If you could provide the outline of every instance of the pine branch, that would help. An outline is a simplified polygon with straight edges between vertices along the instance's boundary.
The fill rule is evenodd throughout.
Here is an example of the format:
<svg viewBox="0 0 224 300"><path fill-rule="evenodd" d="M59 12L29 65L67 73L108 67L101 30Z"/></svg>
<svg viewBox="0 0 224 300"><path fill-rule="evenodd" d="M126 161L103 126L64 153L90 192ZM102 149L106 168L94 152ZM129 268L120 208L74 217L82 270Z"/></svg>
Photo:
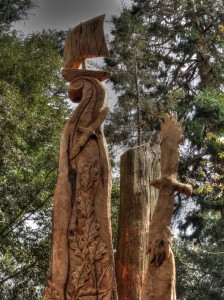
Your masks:
<svg viewBox="0 0 224 300"><path fill-rule="evenodd" d="M36 260L30 264L29 265L18 270L14 273L12 274L0 281L0 285L13 278L14 278L23 273L31 268L33 268L36 264L39 261L37 260Z"/></svg>
<svg viewBox="0 0 224 300"><path fill-rule="evenodd" d="M8 234L4 234L8 229L9 228L15 223L26 210L27 208L27 206L19 212L15 217L16 218L14 218L2 229L0 233L0 236L4 236ZM36 193L35 192L34 198L36 198L38 194L42 191L45 184L47 180L47 179L54 170L51 170L51 171L47 173L43 183L42 185ZM33 205L36 203L34 202L35 203L29 203ZM49 195L50 197L53 195ZM47 201L49 199L48 197ZM46 203L45 200L44 203ZM42 207L42 205L39 206ZM32 210L31 211L32 213Z"/></svg>
<svg viewBox="0 0 224 300"><path fill-rule="evenodd" d="M29 215L24 218L19 222L14 224L14 225L9 231L5 233L5 230L3 234L1 232L0 235L2 235L2 237L5 237L11 233L15 227L16 224L17 228L19 226L27 220L34 214L42 207L46 204L51 197L53 197L53 194L49 194L47 198L42 202L41 203L41 204L31 211ZM8 226L7 226L8 228L7 229L10 227ZM13 225L13 224L14 223L10 224Z"/></svg>

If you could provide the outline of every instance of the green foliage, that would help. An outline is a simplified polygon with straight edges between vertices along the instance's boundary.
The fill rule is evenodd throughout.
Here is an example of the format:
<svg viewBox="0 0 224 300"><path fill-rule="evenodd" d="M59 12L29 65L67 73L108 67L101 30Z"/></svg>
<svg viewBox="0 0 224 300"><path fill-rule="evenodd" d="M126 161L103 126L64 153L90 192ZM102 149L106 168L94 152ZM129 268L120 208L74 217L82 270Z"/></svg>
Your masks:
<svg viewBox="0 0 224 300"><path fill-rule="evenodd" d="M117 249L117 244L118 226L118 217L119 213L120 197L120 192L119 179L114 179L113 182L112 186L111 199L111 215L112 227L113 245L113 249Z"/></svg>
<svg viewBox="0 0 224 300"><path fill-rule="evenodd" d="M28 17L30 9L36 6L35 5L36 1L30 0L1 0L0 5L0 31L3 29L9 28L12 23L18 21L22 19L26 19Z"/></svg>
<svg viewBox="0 0 224 300"><path fill-rule="evenodd" d="M174 252L176 260L177 272L177 299L184 300L190 299L207 300L212 299L223 300L224 298L223 282L224 278L223 267L223 257L224 249L223 245L221 246L212 245L208 246L207 244L199 245L193 241L191 243L183 242L177 239L174 243Z"/></svg>
<svg viewBox="0 0 224 300"><path fill-rule="evenodd" d="M178 285L178 299L224 299L222 286L223 276L222 266L224 218L223 188L224 130L223 74L224 60L223 56L224 14L223 1L177 0L173 1L155 0L151 1L135 0L131 9L124 8L119 16L112 18L113 26L110 48L111 57L106 60L108 70L112 72L112 83L118 95L118 101L106 128L106 136L112 146L128 147L148 141L152 133L159 129L159 121L164 113L177 110L180 116L185 118L185 141L181 150L180 178L193 184L194 192L192 196L193 208L188 210L188 215L181 226L183 235L194 241L175 242L175 250L177 259ZM43 286L46 280L48 267L52 197L57 175L57 167L60 133L69 111L65 100L65 84L60 78L59 71L62 65L62 43L65 34L52 31L20 38L16 33L0 34L0 196L0 234L1 238L0 253L0 298L4 300L25 299L41 299ZM13 1L0 1L0 30L6 29L15 21L28 16L28 12L34 3L28 0ZM113 243L116 248L117 222L119 199L119 183L114 179L112 194L112 211ZM183 207L185 203L184 198L180 198Z"/></svg>
<svg viewBox="0 0 224 300"><path fill-rule="evenodd" d="M111 122L108 127L108 134L113 144L127 147L135 145L139 134L141 135L141 142L147 142L151 132L158 129L158 122L163 113L178 110L180 116L185 118L189 114L192 101L197 94L204 89L220 91L223 81L223 71L224 64L222 43L223 37L223 1L165 1L161 0L153 1L136 1L131 9L124 8L119 16L113 17L112 41L110 43L110 58L106 60L108 69L112 74L112 79L113 86L118 95L118 101L111 115ZM112 130L114 135L109 134Z"/></svg>
<svg viewBox="0 0 224 300"><path fill-rule="evenodd" d="M0 137L1 141L0 150L0 235L1 239L0 252L0 291L1 299L11 300L16 299L41 299L42 288L46 281L49 264L52 199L57 176L59 144L60 135L65 121L69 113L69 109L65 100L65 83L61 79L59 71L64 60L59 54L61 46L59 42L61 34L53 32L45 32L24 38L19 37L15 33L0 36L0 125Z"/></svg>
<svg viewBox="0 0 224 300"><path fill-rule="evenodd" d="M222 211L224 206L223 189L223 175L224 143L223 139L224 125L224 116L223 93L216 90L203 90L192 102L192 114L186 119L186 136L191 143L190 151L184 153L183 169L194 187L193 198L196 204L194 212L190 212L186 219L186 223L182 225L183 230L190 225L194 227L191 236L200 240L208 236L208 231L206 235L201 229L205 226L208 221L207 214L209 211L218 212L220 217L212 220L219 227L218 223L222 220ZM223 237L222 230L219 233ZM212 213L209 217L212 218Z"/></svg>
<svg viewBox="0 0 224 300"><path fill-rule="evenodd" d="M118 101L111 115L111 121L107 127L109 141L116 147L129 147L137 144L139 132L141 136L141 143L148 142L151 134L159 129L158 122L165 112L177 111L180 118L185 118L185 140L181 147L181 158L179 170L179 179L183 182L188 182L193 185L194 191L190 200L193 204L191 208L184 196L178 195L175 199L179 200L179 212L182 220L178 224L184 237L193 240L198 249L197 254L189 245L190 241L186 241L183 247L179 251L183 258L178 260L178 269L188 256L186 270L178 287L179 299L224 299L221 281L217 280L218 262L213 273L212 266L212 257L205 253L223 253L222 246L224 227L224 192L223 188L224 160L224 96L223 92L224 72L223 40L224 28L224 4L222 0L211 1L188 0L184 1L144 0L134 0L131 9L124 8L118 16L112 18L113 27L110 45L111 57L105 61L112 75L111 81L118 96ZM195 275L191 269L190 258L195 265ZM223 273L220 269L220 278L223 278ZM199 273L200 281L196 280ZM204 274L203 269L210 274ZM209 292L209 282L211 287Z"/></svg>
<svg viewBox="0 0 224 300"><path fill-rule="evenodd" d="M119 17L113 17L112 20L114 27L112 31L113 39L110 44L110 58L106 59L107 68L112 74L111 79L114 88L118 95L118 101L113 111L110 116L110 120L106 128L106 134L110 143L121 146L132 146L147 141L150 135L150 131L158 129L159 120L158 116L166 110L174 108L173 104L176 100L165 101L161 101L160 94L160 90L165 88L162 84L158 84L159 79L157 77L159 65L158 57L156 53L146 52L147 26L142 26L143 20L125 8Z"/></svg>

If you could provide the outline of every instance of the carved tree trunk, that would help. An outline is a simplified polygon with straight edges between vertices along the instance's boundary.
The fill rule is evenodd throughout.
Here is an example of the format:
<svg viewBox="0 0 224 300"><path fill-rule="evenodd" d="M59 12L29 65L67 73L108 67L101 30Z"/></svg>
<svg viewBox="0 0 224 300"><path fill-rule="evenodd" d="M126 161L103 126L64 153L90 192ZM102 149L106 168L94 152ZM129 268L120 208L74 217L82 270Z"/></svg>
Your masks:
<svg viewBox="0 0 224 300"><path fill-rule="evenodd" d="M103 30L104 14L81 24L70 31L65 42L65 67L62 72L63 77L70 82L68 86L68 95L71 100L79 104L72 114L65 126L61 137L58 179L54 195L51 261L49 280L45 290L44 300L116 300L116 290L112 241L112 233L110 219L111 174L107 149L104 137L102 124L108 113L108 109L104 104L105 91L100 81L105 80L110 75L106 72L78 69L81 64L85 65L85 59L90 57L107 56L108 52Z"/></svg>
<svg viewBox="0 0 224 300"><path fill-rule="evenodd" d="M108 109L104 107L104 90L99 81L91 77L76 78L71 82L69 88L73 91L73 95L81 95L81 101L65 126L61 139L58 181L55 192L53 212L53 234L51 264L51 272L48 285L45 294L45 300L99 300L113 300L114 280L113 255L110 216L110 204L111 176L108 155L101 125L107 114Z"/></svg>
<svg viewBox="0 0 224 300"><path fill-rule="evenodd" d="M161 178L151 181L152 185L159 189L159 197L149 228L149 251L148 266L144 281L142 296L142 300L176 300L176 294L175 285L176 281L175 274L175 263L173 254L171 248L171 235L170 226L173 213L174 201L174 192L177 191L183 193L188 196L192 193L192 187L189 185L180 183L177 180L179 153L179 144L183 138L183 132L182 123L177 121L177 114L175 113L171 116L165 115L164 120L161 124Z"/></svg>
<svg viewBox="0 0 224 300"><path fill-rule="evenodd" d="M152 179L159 176L160 172L159 161L159 147L157 143L151 147L149 143L129 150L121 156L121 184L119 224L118 233L118 243L116 261L116 274L118 289L118 298L121 300L139 300L143 280L143 276L146 265L146 251L149 226L149 222L155 207L158 195L157 191L154 187L150 187L148 183Z"/></svg>

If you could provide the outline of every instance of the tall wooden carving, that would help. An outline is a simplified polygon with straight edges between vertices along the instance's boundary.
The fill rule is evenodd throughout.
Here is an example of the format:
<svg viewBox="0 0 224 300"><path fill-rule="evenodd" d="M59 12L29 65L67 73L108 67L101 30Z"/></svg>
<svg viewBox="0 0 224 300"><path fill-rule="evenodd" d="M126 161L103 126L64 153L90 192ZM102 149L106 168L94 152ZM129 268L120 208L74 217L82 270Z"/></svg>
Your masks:
<svg viewBox="0 0 224 300"><path fill-rule="evenodd" d="M122 300L140 300L143 281L144 276L147 265L147 255L146 257L149 226L150 221L154 211L158 197L158 190L152 186L149 185L149 181L160 176L159 147L159 141L154 136L152 143L148 143L137 147L132 148L123 153L121 157L120 172L120 204L118 230L118 240L115 264L118 294L118 298Z"/></svg>
<svg viewBox="0 0 224 300"><path fill-rule="evenodd" d="M108 114L108 109L104 103L105 91L100 82L109 77L109 73L97 71L86 70L84 64L86 58L102 56L108 56L108 52L104 37L103 28L104 15L83 23L71 30L65 42L65 66L61 74L69 81L68 94L71 101L79 103L64 128L61 138L58 179L54 196L52 246L50 271L48 284L45 290L44 300L107 300L116 299L110 216L110 201L111 179L110 169L106 145L103 133L102 124ZM82 69L79 68L82 63Z"/></svg>
<svg viewBox="0 0 224 300"><path fill-rule="evenodd" d="M177 121L177 115L176 113L171 116L166 115L161 125L161 178L151 182L152 185L159 189L159 197L149 228L149 259L148 268L145 276L142 294L142 300L176 300L175 283L175 266L174 257L171 248L171 237L170 226L173 213L174 199L174 192L178 191L188 196L190 196L192 189L191 185L183 184L177 181L178 164L179 156L179 144L182 140L183 136L183 129L180 122Z"/></svg>

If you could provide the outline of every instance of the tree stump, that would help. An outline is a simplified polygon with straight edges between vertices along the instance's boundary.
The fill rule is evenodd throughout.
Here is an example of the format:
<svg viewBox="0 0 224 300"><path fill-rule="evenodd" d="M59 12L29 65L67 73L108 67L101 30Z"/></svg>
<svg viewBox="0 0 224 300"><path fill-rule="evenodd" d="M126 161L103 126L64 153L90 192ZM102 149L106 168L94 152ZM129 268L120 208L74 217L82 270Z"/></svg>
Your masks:
<svg viewBox="0 0 224 300"><path fill-rule="evenodd" d="M160 173L159 154L159 144L154 142L154 145L146 144L131 149L125 152L121 157L121 173L119 227L118 228L118 243L116 259L116 276L118 288L118 298L122 300L139 300L141 296L141 289L143 282L143 277L146 267L146 255L148 240L149 223L155 207L158 196L158 191L153 187L148 185L151 179L159 177Z"/></svg>

